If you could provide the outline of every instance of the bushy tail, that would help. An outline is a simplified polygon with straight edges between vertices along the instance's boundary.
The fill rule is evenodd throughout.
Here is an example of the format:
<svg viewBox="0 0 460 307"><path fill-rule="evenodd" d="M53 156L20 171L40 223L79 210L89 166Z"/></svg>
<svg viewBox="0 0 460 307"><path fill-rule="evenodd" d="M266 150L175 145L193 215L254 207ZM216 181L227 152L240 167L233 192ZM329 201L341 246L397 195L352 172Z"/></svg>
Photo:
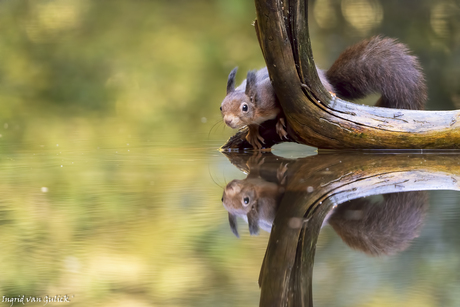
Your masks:
<svg viewBox="0 0 460 307"><path fill-rule="evenodd" d="M420 65L417 58L409 53L408 48L403 44L398 42L393 39L376 36L352 46L345 50L326 73L327 78L334 88L337 96L347 100L359 99L373 93L380 93L381 97L376 105L383 107L406 109L423 109L427 98L425 79Z"/></svg>

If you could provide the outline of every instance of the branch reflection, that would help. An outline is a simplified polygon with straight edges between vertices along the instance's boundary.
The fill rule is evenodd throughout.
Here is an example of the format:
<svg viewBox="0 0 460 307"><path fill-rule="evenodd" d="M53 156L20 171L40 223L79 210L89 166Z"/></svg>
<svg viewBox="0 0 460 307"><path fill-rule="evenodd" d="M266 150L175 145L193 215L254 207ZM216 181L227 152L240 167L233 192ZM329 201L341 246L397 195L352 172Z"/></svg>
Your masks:
<svg viewBox="0 0 460 307"><path fill-rule="evenodd" d="M225 187L222 202L228 212L231 230L238 236L236 220L238 216L248 222L250 234L258 234L259 228L271 232L259 279L261 290L260 306L313 306L312 293L312 274L316 245L320 229L328 222L348 246L373 256L394 254L404 250L419 233L428 207L428 199L425 190L459 190L460 170L456 155L442 154L323 154L294 160L277 157L270 153L253 155L234 153L225 153L231 162L249 176L243 180L233 180ZM383 195L378 199L371 195Z"/></svg>

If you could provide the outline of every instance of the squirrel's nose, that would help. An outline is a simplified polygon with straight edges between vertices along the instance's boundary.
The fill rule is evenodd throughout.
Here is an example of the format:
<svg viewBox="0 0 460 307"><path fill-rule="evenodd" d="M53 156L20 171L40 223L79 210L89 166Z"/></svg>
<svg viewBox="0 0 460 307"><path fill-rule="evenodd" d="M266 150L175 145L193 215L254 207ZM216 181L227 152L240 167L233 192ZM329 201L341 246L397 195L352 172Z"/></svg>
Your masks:
<svg viewBox="0 0 460 307"><path fill-rule="evenodd" d="M225 119L225 121L226 125L231 127L232 120L230 119Z"/></svg>

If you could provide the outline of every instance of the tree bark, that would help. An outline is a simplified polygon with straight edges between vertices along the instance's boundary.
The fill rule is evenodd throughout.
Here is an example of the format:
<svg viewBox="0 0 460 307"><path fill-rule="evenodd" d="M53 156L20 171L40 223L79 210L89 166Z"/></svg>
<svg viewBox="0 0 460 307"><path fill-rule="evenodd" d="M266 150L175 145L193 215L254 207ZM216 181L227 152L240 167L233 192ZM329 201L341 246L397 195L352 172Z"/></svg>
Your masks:
<svg viewBox="0 0 460 307"><path fill-rule="evenodd" d="M308 0L255 0L257 15L256 29L261 47L275 91L286 117L290 138L296 142L324 149L460 149L460 111L427 111L394 109L364 106L345 101L337 97L331 97L319 80L313 59L308 28ZM239 148L230 141L222 148ZM245 132L239 132L240 137L244 137Z"/></svg>

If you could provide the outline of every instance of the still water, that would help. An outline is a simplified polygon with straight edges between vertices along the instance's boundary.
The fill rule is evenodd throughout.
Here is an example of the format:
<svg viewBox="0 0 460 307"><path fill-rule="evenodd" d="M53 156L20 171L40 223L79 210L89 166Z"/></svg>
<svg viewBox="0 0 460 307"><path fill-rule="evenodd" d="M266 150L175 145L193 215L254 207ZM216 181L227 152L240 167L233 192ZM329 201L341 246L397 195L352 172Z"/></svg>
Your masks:
<svg viewBox="0 0 460 307"><path fill-rule="evenodd" d="M410 154L388 155L318 154L313 148L284 144L263 155L221 153L217 150L224 140L215 140L204 134L192 135L189 143L163 142L117 130L115 135L103 132L99 138L68 137L26 142L27 147L8 140L2 144L1 169L0 233L2 238L0 290L5 307L10 299L19 307L23 295L26 305L41 306L50 300L49 306L238 306L274 306L281 302L319 306L456 306L460 305L459 286L459 195L456 191L460 174L457 155L430 155ZM236 221L239 240L231 230L228 211ZM431 192L413 192L425 188L435 190ZM42 301L38 303L26 302L28 298ZM273 223L275 227L270 235L267 231ZM244 206L246 196L251 198Z"/></svg>

